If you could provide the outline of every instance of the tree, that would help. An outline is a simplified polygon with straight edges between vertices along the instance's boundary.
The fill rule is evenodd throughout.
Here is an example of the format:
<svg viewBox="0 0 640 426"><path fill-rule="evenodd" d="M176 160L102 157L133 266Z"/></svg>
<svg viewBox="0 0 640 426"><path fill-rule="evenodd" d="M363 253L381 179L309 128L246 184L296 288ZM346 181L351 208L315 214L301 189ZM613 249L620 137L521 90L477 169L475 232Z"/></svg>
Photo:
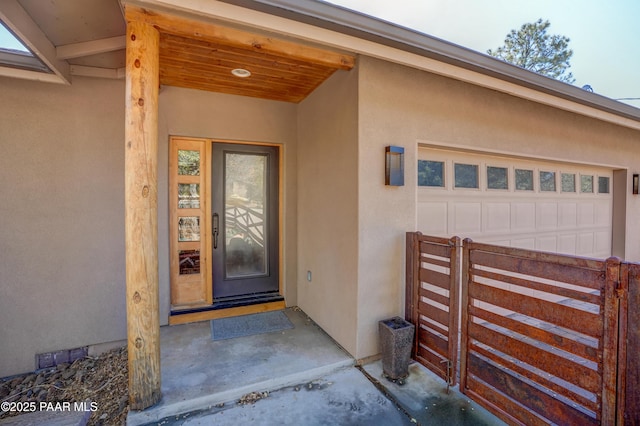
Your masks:
<svg viewBox="0 0 640 426"><path fill-rule="evenodd" d="M570 62L573 52L569 47L570 38L560 35L550 35L546 33L551 23L547 20L538 19L535 23L525 23L518 31L512 29L504 41L504 45L494 50L488 49L487 54L539 74L571 84L575 81L571 72L566 72L570 67Z"/></svg>

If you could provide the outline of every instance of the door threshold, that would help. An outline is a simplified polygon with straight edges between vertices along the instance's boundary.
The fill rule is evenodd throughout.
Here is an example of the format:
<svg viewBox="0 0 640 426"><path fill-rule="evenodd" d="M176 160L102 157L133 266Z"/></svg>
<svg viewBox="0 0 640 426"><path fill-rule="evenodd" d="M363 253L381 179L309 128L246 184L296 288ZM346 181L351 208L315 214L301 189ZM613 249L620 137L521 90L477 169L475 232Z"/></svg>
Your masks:
<svg viewBox="0 0 640 426"><path fill-rule="evenodd" d="M215 300L213 304L196 308L181 310L172 310L169 319L169 324L172 325L237 316L283 309L286 307L284 297L276 293L269 293L267 294L258 294L239 297L219 299Z"/></svg>
<svg viewBox="0 0 640 426"><path fill-rule="evenodd" d="M284 297L277 292L268 292L266 293L258 293L240 296L236 296L214 299L214 302L212 306L213 309L224 309L236 307L253 305L263 303L283 301Z"/></svg>

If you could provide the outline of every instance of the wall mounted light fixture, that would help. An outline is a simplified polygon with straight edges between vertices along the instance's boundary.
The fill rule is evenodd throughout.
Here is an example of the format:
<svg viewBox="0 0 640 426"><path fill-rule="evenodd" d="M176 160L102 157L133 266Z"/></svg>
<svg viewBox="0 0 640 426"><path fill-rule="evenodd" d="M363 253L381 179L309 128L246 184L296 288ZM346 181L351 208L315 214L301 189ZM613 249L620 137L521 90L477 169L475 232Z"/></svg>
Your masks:
<svg viewBox="0 0 640 426"><path fill-rule="evenodd" d="M386 162L385 171L385 184L392 186L404 186L404 148L395 146L387 146L385 149L385 158Z"/></svg>
<svg viewBox="0 0 640 426"><path fill-rule="evenodd" d="M638 195L639 193L639 189L640 179L639 174L633 174L632 183L632 191L633 195Z"/></svg>

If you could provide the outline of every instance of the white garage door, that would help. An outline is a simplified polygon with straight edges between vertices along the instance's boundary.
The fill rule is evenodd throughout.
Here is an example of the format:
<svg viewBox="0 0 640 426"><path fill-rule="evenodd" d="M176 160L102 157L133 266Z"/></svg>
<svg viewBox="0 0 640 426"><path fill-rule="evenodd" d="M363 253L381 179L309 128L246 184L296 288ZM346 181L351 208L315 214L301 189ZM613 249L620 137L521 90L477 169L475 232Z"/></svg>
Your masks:
<svg viewBox="0 0 640 426"><path fill-rule="evenodd" d="M418 166L418 228L424 234L446 237L457 236L475 241L522 248L600 258L611 256L613 199L612 192L612 169L554 162L493 156L420 147Z"/></svg>

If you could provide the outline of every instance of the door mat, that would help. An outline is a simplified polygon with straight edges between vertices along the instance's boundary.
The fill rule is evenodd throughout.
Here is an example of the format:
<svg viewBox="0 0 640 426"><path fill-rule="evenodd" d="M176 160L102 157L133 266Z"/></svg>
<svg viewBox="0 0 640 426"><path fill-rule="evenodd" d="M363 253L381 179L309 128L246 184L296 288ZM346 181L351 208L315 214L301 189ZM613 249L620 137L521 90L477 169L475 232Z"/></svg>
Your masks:
<svg viewBox="0 0 640 426"><path fill-rule="evenodd" d="M211 320L211 326L212 340L216 341L266 333L295 328L283 311L272 311L268 312L241 316Z"/></svg>

